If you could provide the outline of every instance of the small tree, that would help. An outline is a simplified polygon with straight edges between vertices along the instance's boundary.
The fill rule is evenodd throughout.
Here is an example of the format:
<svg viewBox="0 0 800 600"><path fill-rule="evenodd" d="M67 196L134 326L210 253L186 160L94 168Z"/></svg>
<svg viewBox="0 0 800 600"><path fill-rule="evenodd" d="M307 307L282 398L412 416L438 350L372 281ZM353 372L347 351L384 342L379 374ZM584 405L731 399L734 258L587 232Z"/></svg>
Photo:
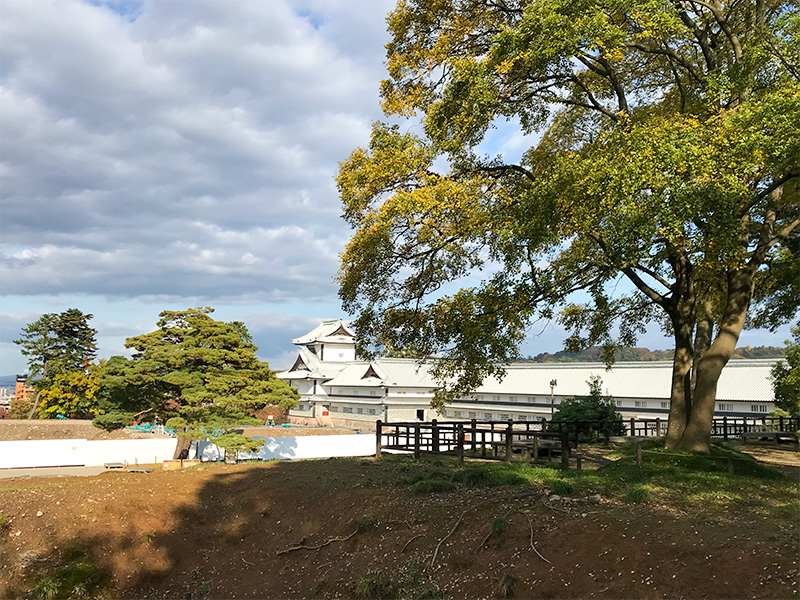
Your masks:
<svg viewBox="0 0 800 600"><path fill-rule="evenodd" d="M575 424L582 438L596 438L599 433L607 433L611 435L623 435L625 431L621 415L616 409L613 398L609 395L604 395L602 391L602 379L598 376L592 376L587 382L589 386L589 394L585 396L572 397L563 401L554 416L552 421L562 421ZM595 423L584 423L588 421Z"/></svg>
<svg viewBox="0 0 800 600"><path fill-rule="evenodd" d="M51 387L54 375L75 372L83 372L85 366L96 357L97 348L95 341L97 330L89 326L88 321L94 316L71 308L59 314L51 313L43 314L40 318L24 327L19 338L13 342L20 346L21 353L28 358L31 378L40 376L31 383L38 390L27 418L32 418L38 406L42 391Z"/></svg>
<svg viewBox="0 0 800 600"><path fill-rule="evenodd" d="M41 390L38 417L43 419L50 418L60 415L70 418L92 418L105 411L99 405L100 374L101 366L92 365L83 370L77 370L58 373L53 376L47 389Z"/></svg>

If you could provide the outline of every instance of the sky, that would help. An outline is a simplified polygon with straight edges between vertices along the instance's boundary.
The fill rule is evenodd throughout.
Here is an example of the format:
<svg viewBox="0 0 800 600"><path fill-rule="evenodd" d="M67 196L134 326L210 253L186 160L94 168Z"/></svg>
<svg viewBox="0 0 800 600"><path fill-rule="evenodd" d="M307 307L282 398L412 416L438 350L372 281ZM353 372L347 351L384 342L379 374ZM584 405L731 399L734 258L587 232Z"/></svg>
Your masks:
<svg viewBox="0 0 800 600"><path fill-rule="evenodd" d="M382 118L377 90L385 72L386 16L395 0L35 0L0 0L0 375L26 372L26 363L14 342L23 326L45 313L75 308L94 315L100 357L126 353L124 338L154 330L159 311L212 305L215 319L244 321L260 348L259 356L277 369L289 367L294 355L292 341L326 318L346 318L337 296L338 257L351 233L341 214L334 178L339 164L357 146L367 146L372 121ZM554 324L536 324L522 348L522 355L561 349L564 332ZM526 143L512 126L493 132L493 151L517 153ZM790 336L786 327L775 334L762 331L744 333L742 344L780 344ZM667 348L670 342L654 330L640 340L652 348Z"/></svg>

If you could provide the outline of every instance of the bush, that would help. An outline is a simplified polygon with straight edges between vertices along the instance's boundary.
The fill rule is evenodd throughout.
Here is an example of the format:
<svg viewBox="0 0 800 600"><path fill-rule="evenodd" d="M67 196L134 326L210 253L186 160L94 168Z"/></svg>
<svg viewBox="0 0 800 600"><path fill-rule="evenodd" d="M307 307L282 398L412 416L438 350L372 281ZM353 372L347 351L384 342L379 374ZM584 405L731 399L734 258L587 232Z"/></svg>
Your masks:
<svg viewBox="0 0 800 600"><path fill-rule="evenodd" d="M652 493L649 488L641 484L637 484L630 487L625 496L625 501L631 503L647 503L652 497Z"/></svg>
<svg viewBox="0 0 800 600"><path fill-rule="evenodd" d="M517 485L529 483L526 479L509 468L501 465L489 465L481 467L468 468L458 472L454 476L454 480L470 486L479 487L486 487L506 485Z"/></svg>
<svg viewBox="0 0 800 600"><path fill-rule="evenodd" d="M567 495L573 493L573 487L571 483L567 481L561 479L557 479L552 482L552 488L554 493L561 495Z"/></svg>
<svg viewBox="0 0 800 600"><path fill-rule="evenodd" d="M452 491L456 485L451 481L439 479L424 479L419 481L411 486L413 493L417 494L436 493Z"/></svg>
<svg viewBox="0 0 800 600"><path fill-rule="evenodd" d="M625 429L621 414L617 411L612 397L603 395L602 390L602 381L600 377L594 376L589 379L589 395L569 398L563 401L553 417L553 421L561 421L569 423L575 423L579 430L579 437L584 441L591 441L602 435L624 435ZM602 421L610 421L608 431L605 431L605 425ZM556 431L560 430L561 425L555 423L554 427ZM596 421L599 423L579 423L586 421ZM573 431L572 427L567 425L568 431Z"/></svg>
<svg viewBox="0 0 800 600"><path fill-rule="evenodd" d="M92 420L92 424L96 427L109 431L113 431L133 424L133 413L115 412L110 412L110 413L99 415Z"/></svg>
<svg viewBox="0 0 800 600"><path fill-rule="evenodd" d="M10 402L8 414L10 419L27 419L32 407L32 402L27 400L14 400Z"/></svg>

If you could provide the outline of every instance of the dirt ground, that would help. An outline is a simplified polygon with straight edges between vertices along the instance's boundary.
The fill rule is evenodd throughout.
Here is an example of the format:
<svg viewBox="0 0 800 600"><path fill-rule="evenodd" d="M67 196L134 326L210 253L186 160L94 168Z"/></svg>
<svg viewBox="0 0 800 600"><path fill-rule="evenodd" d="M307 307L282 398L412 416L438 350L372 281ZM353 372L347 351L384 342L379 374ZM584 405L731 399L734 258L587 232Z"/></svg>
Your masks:
<svg viewBox="0 0 800 600"><path fill-rule="evenodd" d="M123 429L111 432L94 427L89 420L77 420L41 419L24 420L2 419L0 423L0 441L63 439L109 440L116 439L144 439L156 437L152 434Z"/></svg>
<svg viewBox="0 0 800 600"><path fill-rule="evenodd" d="M0 421L0 441L59 439L80 439L97 440L120 439L145 439L159 437L151 434L124 429L108 432L93 426L90 420L14 420L6 419ZM239 431L251 436L277 437L309 435L329 435L353 433L353 430L341 428L326 428L269 426L271 427L243 427Z"/></svg>
<svg viewBox="0 0 800 600"><path fill-rule="evenodd" d="M22 597L31 584L31 574L70 547L83 547L110 578L103 598L352 598L371 581L377 586L387 573L412 575L436 555L433 571L423 583L451 598L498 598L503 576L513 576L515 598L798 598L798 526L793 518L778 523L745 506L726 513L680 512L652 505L631 505L603 495L599 501L549 501L542 487L461 488L451 492L416 496L399 477L404 463L363 459L326 460L240 465L209 464L181 471L157 471L148 475L113 472L86 478L0 480L0 512L10 519L0 538L0 598ZM511 525L501 536L486 538L494 518L505 515Z"/></svg>

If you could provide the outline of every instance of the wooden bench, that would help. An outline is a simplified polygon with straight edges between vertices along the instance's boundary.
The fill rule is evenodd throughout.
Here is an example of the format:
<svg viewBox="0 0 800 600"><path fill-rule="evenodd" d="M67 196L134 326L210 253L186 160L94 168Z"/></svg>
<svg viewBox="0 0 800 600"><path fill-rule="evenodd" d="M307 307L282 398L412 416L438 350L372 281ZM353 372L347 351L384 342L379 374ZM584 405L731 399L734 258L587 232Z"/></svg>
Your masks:
<svg viewBox="0 0 800 600"><path fill-rule="evenodd" d="M757 432L746 432L741 434L743 441L745 444L751 439L758 441L774 441L777 445L783 440L796 444L800 444L800 438L797 431L761 431Z"/></svg>

